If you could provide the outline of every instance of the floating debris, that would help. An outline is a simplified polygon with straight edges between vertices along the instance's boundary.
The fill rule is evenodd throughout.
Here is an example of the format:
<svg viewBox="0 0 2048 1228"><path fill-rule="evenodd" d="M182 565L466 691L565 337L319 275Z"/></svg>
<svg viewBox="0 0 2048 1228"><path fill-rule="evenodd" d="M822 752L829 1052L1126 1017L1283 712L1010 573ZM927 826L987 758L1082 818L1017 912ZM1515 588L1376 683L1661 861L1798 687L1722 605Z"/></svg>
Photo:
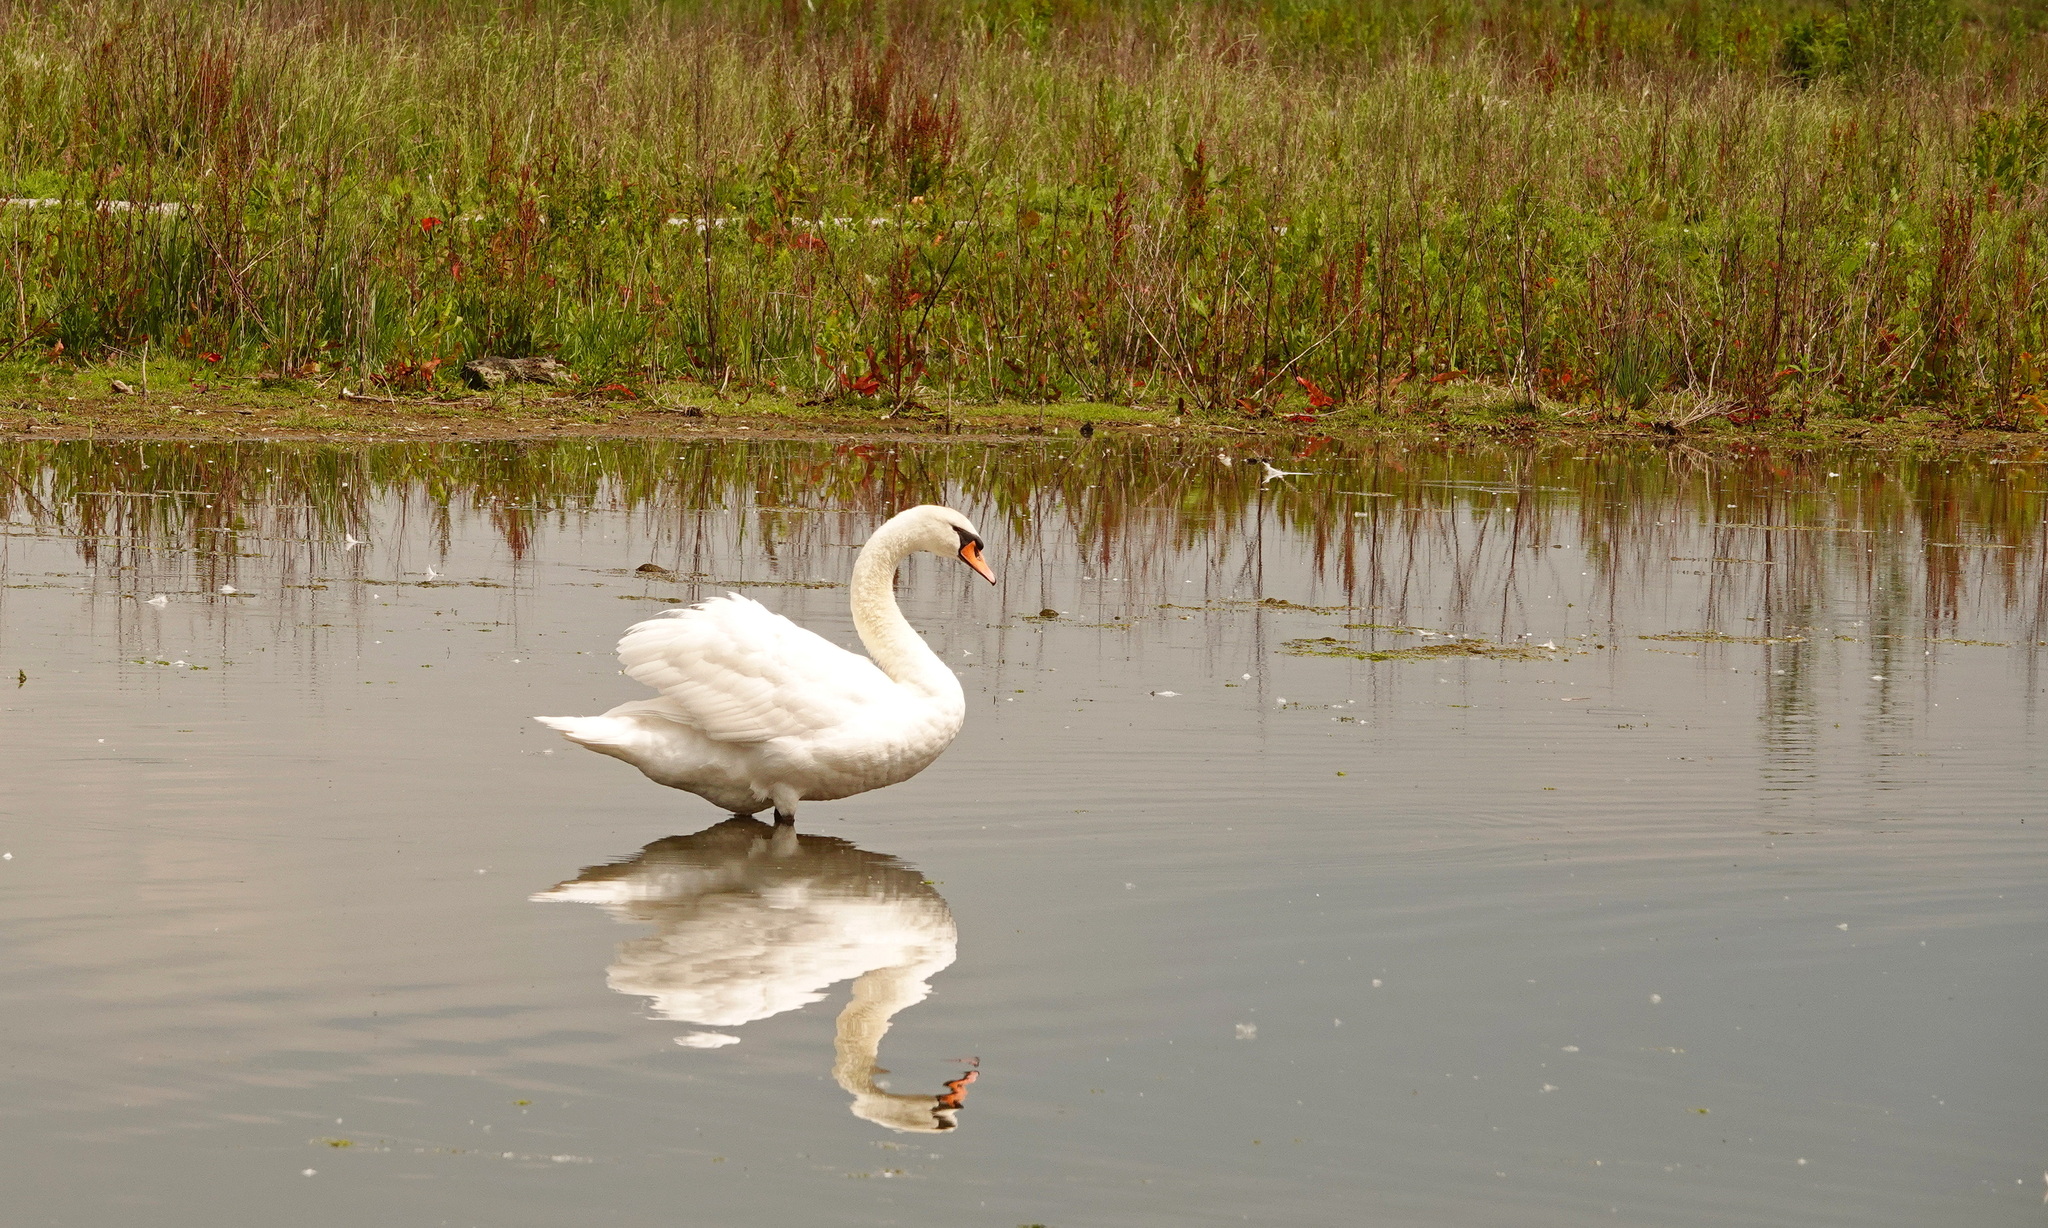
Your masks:
<svg viewBox="0 0 2048 1228"><path fill-rule="evenodd" d="M1261 469L1261 482L1262 486L1275 480L1293 476L1309 476L1315 471L1290 471L1279 469L1263 458L1249 458L1245 463L1259 465Z"/></svg>

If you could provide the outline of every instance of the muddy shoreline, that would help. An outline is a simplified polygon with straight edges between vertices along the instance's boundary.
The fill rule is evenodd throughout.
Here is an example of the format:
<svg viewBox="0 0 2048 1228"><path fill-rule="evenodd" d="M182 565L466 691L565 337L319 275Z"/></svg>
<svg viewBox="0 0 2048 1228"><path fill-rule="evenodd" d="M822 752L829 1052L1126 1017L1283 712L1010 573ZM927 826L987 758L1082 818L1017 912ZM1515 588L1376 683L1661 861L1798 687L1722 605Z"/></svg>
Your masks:
<svg viewBox="0 0 2048 1228"><path fill-rule="evenodd" d="M1710 422L1674 434L1637 422L1604 422L1558 414L1429 416L1346 411L1308 422L1278 418L1224 421L1192 414L1101 404L923 406L893 413L872 404L803 405L785 401L699 398L688 404L598 400L581 396L498 396L447 400L343 397L324 393L279 395L188 392L178 396L16 397L0 409L0 439L430 441L495 441L565 437L658 439L811 438L1006 440L1107 435L1216 439L1220 442L1270 440L1275 451L1317 436L1359 441L1441 438L1676 444L1708 450L1828 446L2039 452L2048 448L2048 432L1967 429L1945 421L1818 419L1801 426Z"/></svg>

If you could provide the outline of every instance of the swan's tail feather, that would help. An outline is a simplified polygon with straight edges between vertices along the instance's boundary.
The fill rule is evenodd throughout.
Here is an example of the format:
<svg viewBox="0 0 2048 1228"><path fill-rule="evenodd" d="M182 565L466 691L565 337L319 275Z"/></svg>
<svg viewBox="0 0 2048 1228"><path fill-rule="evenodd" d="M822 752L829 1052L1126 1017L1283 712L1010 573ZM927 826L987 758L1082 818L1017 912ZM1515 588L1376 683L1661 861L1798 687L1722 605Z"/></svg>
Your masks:
<svg viewBox="0 0 2048 1228"><path fill-rule="evenodd" d="M637 734L637 727L630 722L607 716L575 717L535 716L535 720L559 732L570 741L592 748L623 746Z"/></svg>

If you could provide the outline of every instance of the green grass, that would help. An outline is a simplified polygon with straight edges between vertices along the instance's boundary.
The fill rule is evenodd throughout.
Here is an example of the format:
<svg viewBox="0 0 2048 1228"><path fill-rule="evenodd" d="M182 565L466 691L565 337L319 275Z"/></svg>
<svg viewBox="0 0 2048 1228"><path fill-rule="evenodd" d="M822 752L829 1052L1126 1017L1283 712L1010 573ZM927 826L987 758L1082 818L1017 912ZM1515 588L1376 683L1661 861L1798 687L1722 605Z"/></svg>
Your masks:
<svg viewBox="0 0 2048 1228"><path fill-rule="evenodd" d="M70 203L0 209L0 388L27 390L76 366L165 388L258 377L449 393L459 361L484 353L557 355L584 379L639 391L693 381L708 394L888 408L1000 402L1178 411L1212 419L1339 410L1361 417L1489 415L1789 425L1926 412L1970 424L2034 429L2048 419L2048 60L2039 5L1938 0L1529 2L1043 0L446 4L361 0L136 1L13 7L0 28L0 191ZM107 201L169 203L170 212L109 208Z"/></svg>

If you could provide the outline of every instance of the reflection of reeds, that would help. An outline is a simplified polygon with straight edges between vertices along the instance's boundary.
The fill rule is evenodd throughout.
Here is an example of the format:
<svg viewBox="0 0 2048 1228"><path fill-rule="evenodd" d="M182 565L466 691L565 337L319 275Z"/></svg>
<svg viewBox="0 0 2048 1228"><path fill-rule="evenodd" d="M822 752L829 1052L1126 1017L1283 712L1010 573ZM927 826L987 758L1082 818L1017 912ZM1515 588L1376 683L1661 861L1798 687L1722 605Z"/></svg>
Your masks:
<svg viewBox="0 0 2048 1228"><path fill-rule="evenodd" d="M1082 398L1253 412L1343 405L1438 413L1473 379L1500 395L1657 418L1707 411L1798 419L1817 407L1885 414L1925 404L2025 426L2045 415L2042 224L2048 105L2029 5L1978 3L1963 27L1924 23L1910 39L1872 16L1948 5L1846 0L1841 21L1794 0L1754 5L1484 0L1480 3L1143 0L1090 4L833 0L777 5L358 0L136 0L129 4L13 5L0 29L10 137L1 158L19 204L5 209L0 357L156 355L162 383L213 371L423 388L478 351L555 354L597 380L676 377L860 398Z"/></svg>
<svg viewBox="0 0 2048 1228"><path fill-rule="evenodd" d="M1316 589L1270 595L1383 610L1373 621L1427 625L1510 639L1557 589L1554 547L1581 547L1589 578L1566 577L1598 613L1635 591L1695 573L1703 607L1687 626L1640 628L1784 637L1852 599L1897 630L1942 635L1966 614L1990 612L2013 638L2048 639L2048 487L2031 467L1971 456L1924 460L1867 452L1744 453L1716 460L1645 446L1477 444L1323 446L1303 465L1317 473L1262 485L1254 468L1219 462L1211 445L1140 439L1081 444L926 445L618 441L374 446L41 442L0 447L0 507L17 526L75 538L85 561L110 570L167 551L191 560L191 580L208 590L253 568L272 573L264 583L325 573L359 574L343 538L370 525L442 542L486 523L516 561L587 509L625 518L680 572L722 573L737 541L784 579L812 580L841 570L820 548L858 541L890 512L924 500L957 504L1005 541L1005 570L1123 578L1100 612L1126 615L1185 598L1162 581L1199 565L1211 596L1264 597L1267 548L1289 560L1286 582Z"/></svg>

